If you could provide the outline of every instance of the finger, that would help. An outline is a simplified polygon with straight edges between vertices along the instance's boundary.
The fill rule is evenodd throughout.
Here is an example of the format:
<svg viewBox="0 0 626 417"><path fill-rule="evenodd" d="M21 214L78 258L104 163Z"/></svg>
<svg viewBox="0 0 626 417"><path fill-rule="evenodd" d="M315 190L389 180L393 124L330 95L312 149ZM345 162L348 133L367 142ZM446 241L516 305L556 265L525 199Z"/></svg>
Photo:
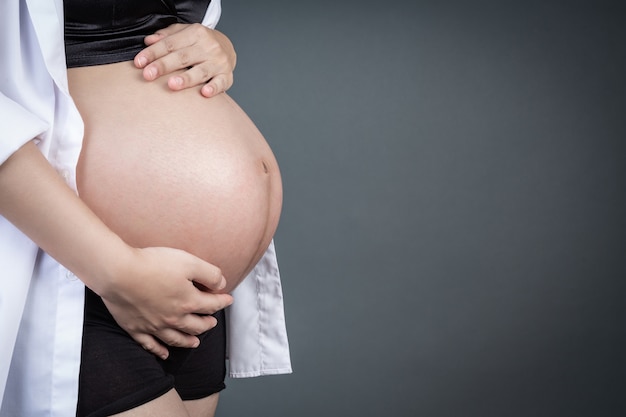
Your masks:
<svg viewBox="0 0 626 417"><path fill-rule="evenodd" d="M168 83L169 88L176 91L181 90L186 88L203 84L210 80L213 75L209 70L207 65L196 65L181 73L169 78Z"/></svg>
<svg viewBox="0 0 626 417"><path fill-rule="evenodd" d="M201 92L202 95L208 98L212 97L216 95L227 91L233 84L233 77L232 73L228 74L219 74L213 77L207 84L202 87Z"/></svg>
<svg viewBox="0 0 626 417"><path fill-rule="evenodd" d="M201 259L187 253L181 252L186 256L188 256L189 263L187 265L189 269L186 274L190 281L199 288L208 291L218 291L222 289L226 286L226 281L222 273L220 268ZM196 291L195 293L197 297L205 294L201 291Z"/></svg>
<svg viewBox="0 0 626 417"><path fill-rule="evenodd" d="M167 46L162 42L158 42L162 39L160 35L154 34L155 35L150 35L154 40L153 44L144 49L137 54L134 59L134 63L137 68L145 68L149 64L171 52L167 50Z"/></svg>
<svg viewBox="0 0 626 417"><path fill-rule="evenodd" d="M198 291L198 295L194 302L193 312L197 314L213 314L231 305L235 299L229 294L217 294Z"/></svg>
<svg viewBox="0 0 626 417"><path fill-rule="evenodd" d="M192 71L192 75L197 79L203 79L202 83L209 79L211 75L206 65L201 66L195 65L202 63L204 56L200 49L191 47L184 47L170 52L166 55L157 59L144 67L143 74L145 79L149 81L153 80L164 74L169 74L178 70L183 70Z"/></svg>
<svg viewBox="0 0 626 417"><path fill-rule="evenodd" d="M155 70L163 75L169 68L177 69L181 69L195 64L194 60L200 59L193 56L194 49L189 47L193 44L185 41L186 38L179 38L175 36L171 36L162 39L141 51L135 56L134 61L136 67L146 70ZM144 71L144 77L147 72Z"/></svg>
<svg viewBox="0 0 626 417"><path fill-rule="evenodd" d="M134 60L137 67L142 68L163 58L168 58L169 64L176 63L172 56L176 56L178 63L173 69L180 69L185 68L201 61L204 54L198 55L201 51L197 51L190 47L196 44L209 29L199 24L193 24L191 25L185 25L181 28L167 28L170 30L164 32L160 31L156 33L149 40L155 42L137 54ZM171 65L164 68L157 68L161 70L166 69L172 70ZM195 63L193 56L195 55ZM163 74L168 72L160 72Z"/></svg>
<svg viewBox="0 0 626 417"><path fill-rule="evenodd" d="M196 336L185 333L175 329L168 328L159 331L154 335L164 343L170 346L176 347L189 348L194 348L199 346L200 341Z"/></svg>
<svg viewBox="0 0 626 417"><path fill-rule="evenodd" d="M168 36L170 36L184 29L187 26L184 24L175 23L163 29L158 30L153 34L149 35L144 38L144 43L149 46Z"/></svg>
<svg viewBox="0 0 626 417"><path fill-rule="evenodd" d="M144 43L147 47L148 46L152 45L165 37L166 36L161 33L158 32L150 35L147 35L144 39Z"/></svg>
<svg viewBox="0 0 626 417"><path fill-rule="evenodd" d="M167 348L160 343L158 341L154 336L148 334L142 333L135 333L130 336L147 351L164 360L169 356L169 352Z"/></svg>
<svg viewBox="0 0 626 417"><path fill-rule="evenodd" d="M189 335L199 335L213 328L217 325L217 320L214 316L208 315L188 314L181 324L177 329Z"/></svg>

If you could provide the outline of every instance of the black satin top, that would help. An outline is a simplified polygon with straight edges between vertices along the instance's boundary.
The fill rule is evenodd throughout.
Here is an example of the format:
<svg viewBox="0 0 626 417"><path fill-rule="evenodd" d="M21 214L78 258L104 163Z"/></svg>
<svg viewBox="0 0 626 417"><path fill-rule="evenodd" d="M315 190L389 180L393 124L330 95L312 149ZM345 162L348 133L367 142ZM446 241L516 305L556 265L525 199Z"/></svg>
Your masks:
<svg viewBox="0 0 626 417"><path fill-rule="evenodd" d="M211 0L64 0L65 28L65 43L67 66L70 68L75 67L99 65L130 60L141 50L145 48L144 37L175 23L198 23L202 21Z"/></svg>

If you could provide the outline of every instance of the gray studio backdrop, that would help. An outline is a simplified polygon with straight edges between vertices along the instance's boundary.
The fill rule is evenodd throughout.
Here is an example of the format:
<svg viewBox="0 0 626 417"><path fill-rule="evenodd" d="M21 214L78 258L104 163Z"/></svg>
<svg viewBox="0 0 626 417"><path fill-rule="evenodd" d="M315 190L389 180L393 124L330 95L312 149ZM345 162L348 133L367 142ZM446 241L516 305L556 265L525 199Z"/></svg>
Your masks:
<svg viewBox="0 0 626 417"><path fill-rule="evenodd" d="M240 55L232 95L252 117L273 147L282 169L285 193L284 210L276 241L284 284L287 317L295 374L247 380L229 380L219 408L220 417L293 416L597 417L626 415L626 6L624 1L372 1L225 0L221 29L231 37Z"/></svg>

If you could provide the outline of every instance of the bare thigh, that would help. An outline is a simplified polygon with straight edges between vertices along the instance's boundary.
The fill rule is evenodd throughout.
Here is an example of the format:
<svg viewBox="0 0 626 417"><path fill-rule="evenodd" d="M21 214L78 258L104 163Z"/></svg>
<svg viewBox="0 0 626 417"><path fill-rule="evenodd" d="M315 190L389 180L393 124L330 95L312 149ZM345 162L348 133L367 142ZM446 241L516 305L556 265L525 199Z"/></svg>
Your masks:
<svg viewBox="0 0 626 417"><path fill-rule="evenodd" d="M173 388L165 394L147 403L133 409L117 414L111 417L214 417L219 397L219 393L212 394L208 397L202 399L189 401L183 401Z"/></svg>
<svg viewBox="0 0 626 417"><path fill-rule="evenodd" d="M190 417L214 417L218 403L219 397L219 393L215 393L206 398L195 400L188 401L184 401L184 404L188 412Z"/></svg>

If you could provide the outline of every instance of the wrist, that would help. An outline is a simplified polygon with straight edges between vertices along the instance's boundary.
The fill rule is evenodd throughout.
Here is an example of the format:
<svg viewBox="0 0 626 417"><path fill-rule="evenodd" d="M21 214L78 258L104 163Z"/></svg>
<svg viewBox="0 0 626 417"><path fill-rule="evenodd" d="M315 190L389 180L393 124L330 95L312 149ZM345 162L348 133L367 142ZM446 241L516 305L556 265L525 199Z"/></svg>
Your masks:
<svg viewBox="0 0 626 417"><path fill-rule="evenodd" d="M112 234L107 241L107 243L97 248L90 260L86 265L82 265L81 269L90 268L82 275L76 274L90 289L103 298L110 299L118 299L125 292L123 287L128 284L128 278L133 275L131 271L137 249L130 246L117 236Z"/></svg>

